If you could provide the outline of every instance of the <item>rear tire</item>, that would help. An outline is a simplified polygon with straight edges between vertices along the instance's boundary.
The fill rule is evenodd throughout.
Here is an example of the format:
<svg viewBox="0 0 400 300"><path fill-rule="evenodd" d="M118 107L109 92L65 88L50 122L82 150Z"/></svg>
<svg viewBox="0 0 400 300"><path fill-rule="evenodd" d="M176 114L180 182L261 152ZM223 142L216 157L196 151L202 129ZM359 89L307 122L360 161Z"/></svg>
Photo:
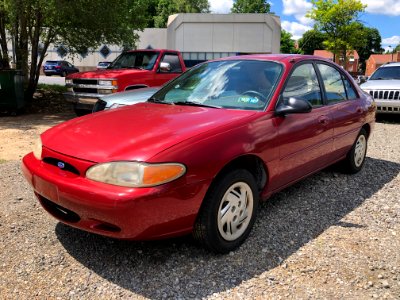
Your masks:
<svg viewBox="0 0 400 300"><path fill-rule="evenodd" d="M343 167L343 171L347 173L354 174L358 172L362 169L365 162L366 155L367 149L368 136L366 130L362 128L355 141L351 149L348 153L346 157L342 162Z"/></svg>
<svg viewBox="0 0 400 300"><path fill-rule="evenodd" d="M207 249L217 253L226 253L235 249L241 245L248 236L255 222L259 199L258 189L253 175L248 170L239 169L230 172L213 183L204 200L193 229L193 236L198 241Z"/></svg>

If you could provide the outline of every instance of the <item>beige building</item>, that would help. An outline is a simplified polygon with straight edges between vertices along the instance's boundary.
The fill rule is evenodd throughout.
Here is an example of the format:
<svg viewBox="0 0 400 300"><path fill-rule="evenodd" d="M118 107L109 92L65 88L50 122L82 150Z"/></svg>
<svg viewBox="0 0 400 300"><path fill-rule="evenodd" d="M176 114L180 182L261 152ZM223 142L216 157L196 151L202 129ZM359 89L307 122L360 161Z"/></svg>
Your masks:
<svg viewBox="0 0 400 300"><path fill-rule="evenodd" d="M177 14L169 17L167 28L147 28L142 32L138 32L140 38L138 42L137 48L164 48L181 51L186 64L190 67L201 61L242 54L259 53L279 53L280 47L281 26L279 16L264 14ZM91 53L86 53L73 57L69 56L66 48L53 46L48 49L46 60L68 60L81 70L92 69L101 61L112 61L123 51L120 47L113 45L103 45Z"/></svg>

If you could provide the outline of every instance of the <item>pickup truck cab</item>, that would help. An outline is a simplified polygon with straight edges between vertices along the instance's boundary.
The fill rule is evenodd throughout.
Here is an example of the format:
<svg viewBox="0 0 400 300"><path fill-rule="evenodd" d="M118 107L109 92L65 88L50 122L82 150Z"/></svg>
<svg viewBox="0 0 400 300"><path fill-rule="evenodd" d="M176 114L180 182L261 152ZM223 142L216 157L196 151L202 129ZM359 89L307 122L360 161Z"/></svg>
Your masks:
<svg viewBox="0 0 400 300"><path fill-rule="evenodd" d="M186 70L181 54L177 51L171 50L165 50L148 49L144 50L136 50L124 52L113 61L109 67L103 70L97 70L72 74L66 78L66 85L68 92L64 94L65 99L69 102L73 103L75 112L78 116L91 113L94 105L100 97L114 93L146 87L161 86L168 81L176 77Z"/></svg>

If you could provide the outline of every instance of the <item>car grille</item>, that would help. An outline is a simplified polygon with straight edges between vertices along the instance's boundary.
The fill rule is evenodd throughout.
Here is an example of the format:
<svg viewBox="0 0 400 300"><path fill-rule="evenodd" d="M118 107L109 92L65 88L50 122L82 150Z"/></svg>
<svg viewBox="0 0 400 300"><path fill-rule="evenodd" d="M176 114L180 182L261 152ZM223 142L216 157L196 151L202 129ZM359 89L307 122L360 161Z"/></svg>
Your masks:
<svg viewBox="0 0 400 300"><path fill-rule="evenodd" d="M368 92L370 93L370 95L376 100L382 99L387 100L400 100L400 91L398 90L372 90Z"/></svg>
<svg viewBox="0 0 400 300"><path fill-rule="evenodd" d="M70 172L77 175L80 175L80 172L72 165L64 161L51 157L45 157L44 159L43 157L43 162L56 166L63 170Z"/></svg>
<svg viewBox="0 0 400 300"><path fill-rule="evenodd" d="M74 87L73 90L76 93L90 93L97 94L97 89L95 88L86 88Z"/></svg>
<svg viewBox="0 0 400 300"><path fill-rule="evenodd" d="M104 110L107 104L107 102L102 100L98 100L95 105L92 111L92 112L96 112Z"/></svg>
<svg viewBox="0 0 400 300"><path fill-rule="evenodd" d="M73 79L73 84L77 84L92 85L97 85L97 79Z"/></svg>
<svg viewBox="0 0 400 300"><path fill-rule="evenodd" d="M80 216L74 212L59 205L42 196L38 194L37 195L39 199L39 200L44 208L51 214L55 217L65 222L74 223L76 223L80 221Z"/></svg>
<svg viewBox="0 0 400 300"><path fill-rule="evenodd" d="M399 113L400 111L400 90L370 90L369 93L377 102L377 110L378 112L389 113ZM390 101L389 103L387 103L389 102L383 103L378 100L386 101Z"/></svg>

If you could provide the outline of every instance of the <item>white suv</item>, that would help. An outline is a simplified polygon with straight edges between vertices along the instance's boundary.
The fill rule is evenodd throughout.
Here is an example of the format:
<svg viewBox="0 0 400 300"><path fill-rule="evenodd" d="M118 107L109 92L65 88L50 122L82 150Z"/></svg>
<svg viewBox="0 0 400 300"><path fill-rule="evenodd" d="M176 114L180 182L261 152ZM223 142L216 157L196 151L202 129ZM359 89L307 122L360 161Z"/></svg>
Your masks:
<svg viewBox="0 0 400 300"><path fill-rule="evenodd" d="M396 113L400 114L400 63L388 63L378 68L370 77L367 82L363 83L360 87L374 98L377 106L377 112L388 113Z"/></svg>

